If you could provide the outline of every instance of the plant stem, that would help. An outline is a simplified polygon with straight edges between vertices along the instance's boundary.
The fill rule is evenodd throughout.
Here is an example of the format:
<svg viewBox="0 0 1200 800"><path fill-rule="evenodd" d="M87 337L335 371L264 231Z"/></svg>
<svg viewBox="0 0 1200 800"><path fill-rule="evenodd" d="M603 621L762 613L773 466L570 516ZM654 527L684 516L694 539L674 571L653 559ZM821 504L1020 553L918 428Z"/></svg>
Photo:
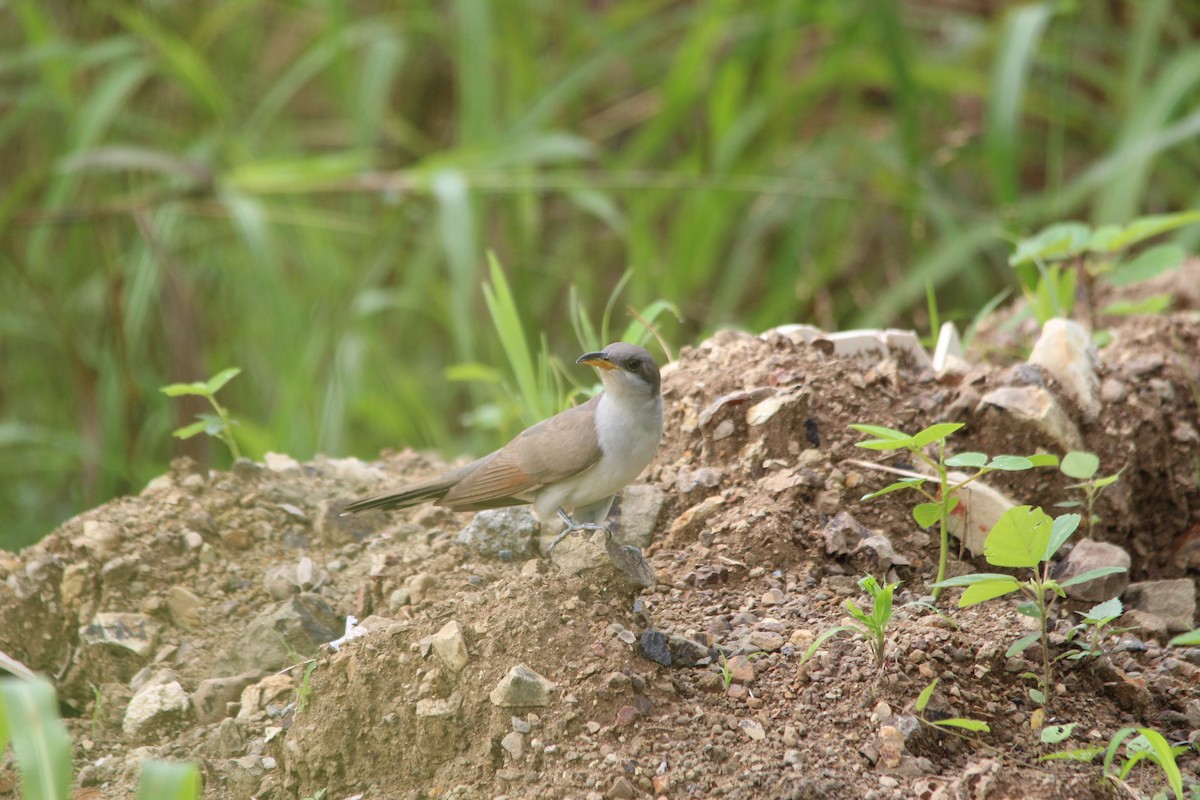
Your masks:
<svg viewBox="0 0 1200 800"><path fill-rule="evenodd" d="M938 445L938 459L937 468L939 479L939 501L942 507L939 517L939 558L936 582L944 581L948 561L949 543L949 534L947 518L949 511L948 478L945 466L944 449L945 440L939 440ZM934 588L933 596L935 601L941 597L942 588Z"/></svg>
<svg viewBox="0 0 1200 800"><path fill-rule="evenodd" d="M1037 582L1039 615L1040 619L1041 644L1043 660L1042 696L1042 705L1047 717L1050 712L1049 708L1051 688L1051 664L1049 652L1048 627L1049 605L1046 600L1046 593L1043 587L1049 575L1043 575L1042 580ZM1049 569L1048 562L1045 569Z"/></svg>
<svg viewBox="0 0 1200 800"><path fill-rule="evenodd" d="M227 446L231 453L233 460L236 461L241 457L239 449L232 435L232 421L228 413L217 401L214 395L208 394L207 397L221 421L222 425L218 436Z"/></svg>

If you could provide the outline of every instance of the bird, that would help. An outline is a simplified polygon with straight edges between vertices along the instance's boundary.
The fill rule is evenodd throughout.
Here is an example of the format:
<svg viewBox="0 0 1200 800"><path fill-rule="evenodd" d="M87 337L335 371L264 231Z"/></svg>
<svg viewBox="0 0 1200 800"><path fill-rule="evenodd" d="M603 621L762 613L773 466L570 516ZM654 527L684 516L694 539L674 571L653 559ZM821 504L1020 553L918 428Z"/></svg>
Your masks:
<svg viewBox="0 0 1200 800"><path fill-rule="evenodd" d="M545 525L556 516L567 526L550 545L548 552L567 534L583 530L603 530L611 534L603 524L617 493L636 478L653 459L663 435L663 411L660 370L653 356L641 346L615 341L599 351L583 354L575 363L597 367L604 389L587 401L548 418L523 431L503 447L471 463L437 477L404 486L395 491L361 499L347 505L343 513L405 508L429 502L453 511L473 511L531 504L536 517Z"/></svg>

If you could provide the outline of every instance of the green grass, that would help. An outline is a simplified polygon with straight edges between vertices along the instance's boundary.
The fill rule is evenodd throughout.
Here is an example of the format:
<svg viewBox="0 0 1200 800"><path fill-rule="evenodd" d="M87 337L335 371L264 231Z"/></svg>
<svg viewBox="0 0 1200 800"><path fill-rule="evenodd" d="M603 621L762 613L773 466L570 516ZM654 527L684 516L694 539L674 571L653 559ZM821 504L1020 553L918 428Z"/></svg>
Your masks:
<svg viewBox="0 0 1200 800"><path fill-rule="evenodd" d="M208 443L173 443L170 435L197 411L158 395L157 386L200 379L234 362L245 370L222 399L239 412L238 443L253 458L265 451L372 455L384 446L479 451L512 430L464 424L465 411L495 400L494 384L445 380L454 364L505 365L483 293L489 249L502 263L528 342L542 342L564 363L578 355L571 324L572 288L595 319L629 271L611 329L626 328L622 308L672 302L684 321L660 320L668 342L684 343L724 323L758 329L785 322L923 325L928 285L945 317L965 321L1011 280L1008 243L1060 218L1110 222L1192 206L1200 163L1200 118L1189 109L1200 78L1200 46L1177 32L1195 29L1200 11L1164 1L1017 5L991 18L940 5L867 0L557 3L417 0L397 7L363 2L143 4L123 0L66 7L16 0L0 9L0 503L6 512L0 547L31 541L68 516L163 472L173 451L208 458ZM1195 230L1173 235L1194 250Z"/></svg>

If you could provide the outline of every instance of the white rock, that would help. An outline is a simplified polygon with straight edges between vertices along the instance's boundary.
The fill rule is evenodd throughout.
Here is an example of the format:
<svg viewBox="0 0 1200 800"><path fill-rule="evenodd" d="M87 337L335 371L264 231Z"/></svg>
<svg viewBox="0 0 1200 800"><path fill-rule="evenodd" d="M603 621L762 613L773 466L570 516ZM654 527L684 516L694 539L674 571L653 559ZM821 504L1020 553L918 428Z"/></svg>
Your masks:
<svg viewBox="0 0 1200 800"><path fill-rule="evenodd" d="M1100 384L1096 371L1098 352L1087 329L1078 323L1067 319L1056 318L1047 321L1027 361L1042 368L1056 380L1064 392L1079 408L1086 422L1096 421L1101 409L1099 393Z"/></svg>
<svg viewBox="0 0 1200 800"><path fill-rule="evenodd" d="M450 669L455 672L459 672L469 663L469 656L462 630L457 621L452 620L444 625L440 630L431 637L432 649L439 659Z"/></svg>
<svg viewBox="0 0 1200 800"><path fill-rule="evenodd" d="M127 706L123 721L123 730L128 735L139 738L170 722L181 720L191 706L188 697L177 680L162 684L150 684L144 687L134 695Z"/></svg>
<svg viewBox="0 0 1200 800"><path fill-rule="evenodd" d="M985 395L980 401L979 410L986 406L993 406L1007 412L1013 419L1030 425L1064 451L1085 449L1079 429L1049 392L1042 388L1034 386L1009 386L999 388Z"/></svg>

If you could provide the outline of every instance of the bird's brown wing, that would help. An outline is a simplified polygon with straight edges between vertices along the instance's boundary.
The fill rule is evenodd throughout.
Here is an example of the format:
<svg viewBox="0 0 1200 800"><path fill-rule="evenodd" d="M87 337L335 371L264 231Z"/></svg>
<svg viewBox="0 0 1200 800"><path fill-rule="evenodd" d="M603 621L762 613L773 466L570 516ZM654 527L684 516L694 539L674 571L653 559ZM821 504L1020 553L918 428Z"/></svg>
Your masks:
<svg viewBox="0 0 1200 800"><path fill-rule="evenodd" d="M475 510L530 502L534 493L543 486L563 480L583 471L597 462L602 455L593 418L599 395L585 403L560 413L529 428L483 462L443 496L436 504L456 510Z"/></svg>

